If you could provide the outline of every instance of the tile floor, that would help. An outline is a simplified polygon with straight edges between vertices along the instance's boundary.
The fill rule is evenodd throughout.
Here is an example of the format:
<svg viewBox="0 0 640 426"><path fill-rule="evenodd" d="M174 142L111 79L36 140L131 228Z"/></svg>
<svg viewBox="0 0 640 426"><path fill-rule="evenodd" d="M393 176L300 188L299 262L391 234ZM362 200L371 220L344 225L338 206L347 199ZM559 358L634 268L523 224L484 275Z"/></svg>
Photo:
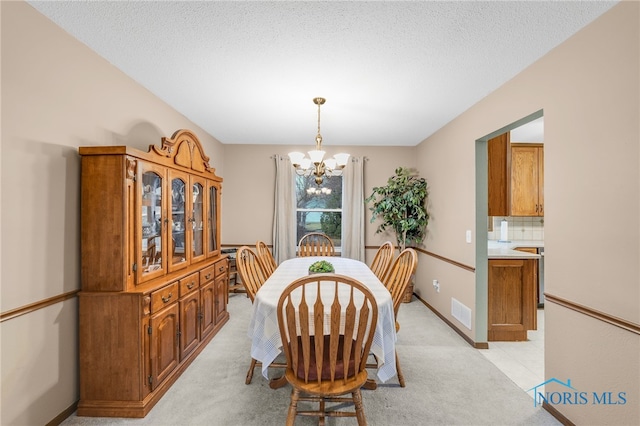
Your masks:
<svg viewBox="0 0 640 426"><path fill-rule="evenodd" d="M537 315L538 323L538 330L532 331L528 331L528 341L524 342L489 342L489 349L480 351L485 357L502 371L525 392L544 381L544 309L538 309ZM534 394L532 390L526 393L533 398ZM537 392L544 392L544 388L538 388Z"/></svg>

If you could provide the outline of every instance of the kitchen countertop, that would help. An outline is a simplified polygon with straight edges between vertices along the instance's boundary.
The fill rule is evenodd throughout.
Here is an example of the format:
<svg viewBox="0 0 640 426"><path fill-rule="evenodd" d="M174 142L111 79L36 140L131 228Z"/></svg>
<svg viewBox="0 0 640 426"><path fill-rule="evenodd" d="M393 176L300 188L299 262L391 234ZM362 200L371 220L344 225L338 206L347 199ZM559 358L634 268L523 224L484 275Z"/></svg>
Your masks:
<svg viewBox="0 0 640 426"><path fill-rule="evenodd" d="M537 259L541 257L540 255L521 251L513 250L517 247L531 247L540 248L544 247L544 241L534 240L515 240L507 242L500 242L496 240L488 240L488 259Z"/></svg>

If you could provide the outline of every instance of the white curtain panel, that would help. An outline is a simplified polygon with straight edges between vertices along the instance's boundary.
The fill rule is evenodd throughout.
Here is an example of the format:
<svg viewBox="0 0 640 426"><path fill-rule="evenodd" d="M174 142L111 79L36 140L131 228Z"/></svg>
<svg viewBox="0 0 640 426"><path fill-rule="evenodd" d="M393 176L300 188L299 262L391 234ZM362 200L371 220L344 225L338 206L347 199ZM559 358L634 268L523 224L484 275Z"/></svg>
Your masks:
<svg viewBox="0 0 640 426"><path fill-rule="evenodd" d="M364 183L363 173L365 157L352 157L350 162L344 170L343 179L343 208L342 231L342 257L346 257L364 262L365 258L364 232L365 220Z"/></svg>
<svg viewBox="0 0 640 426"><path fill-rule="evenodd" d="M296 214L294 178L294 174L293 167L289 159L275 154L276 177L275 188L275 207L273 227L273 254L277 264L296 256Z"/></svg>

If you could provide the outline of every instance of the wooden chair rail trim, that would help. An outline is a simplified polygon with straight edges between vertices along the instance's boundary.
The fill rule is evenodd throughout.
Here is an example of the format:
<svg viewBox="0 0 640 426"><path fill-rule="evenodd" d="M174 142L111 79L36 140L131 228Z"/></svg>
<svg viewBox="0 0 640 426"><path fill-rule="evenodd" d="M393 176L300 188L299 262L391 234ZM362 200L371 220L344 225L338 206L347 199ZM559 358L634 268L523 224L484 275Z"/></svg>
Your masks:
<svg viewBox="0 0 640 426"><path fill-rule="evenodd" d="M418 252L427 255L451 264L470 272L475 272L476 268L439 255L417 247L412 247ZM248 243L244 244L221 244L221 248L231 248L240 247L244 245L250 246L255 243ZM365 250L378 250L380 246L365 246ZM273 245L266 245L270 248L273 249Z"/></svg>
<svg viewBox="0 0 640 426"><path fill-rule="evenodd" d="M607 323L623 329L630 332L640 335L640 325L630 321L617 317L608 314L591 308L545 292L545 302L547 301L567 308Z"/></svg>
<svg viewBox="0 0 640 426"><path fill-rule="evenodd" d="M463 269L471 272L475 272L476 268L456 261L437 254L418 247L412 247L418 252L435 258L451 264ZM365 250L377 250L380 246L365 246Z"/></svg>
<svg viewBox="0 0 640 426"><path fill-rule="evenodd" d="M80 290L75 290L70 292L65 293L42 300L34 303L10 310L0 314L0 322L4 322L4 321L48 307L72 298L76 297Z"/></svg>
<svg viewBox="0 0 640 426"><path fill-rule="evenodd" d="M564 426L575 426L575 424L573 423L561 413L553 406L545 401L544 400L542 407L554 417Z"/></svg>
<svg viewBox="0 0 640 426"><path fill-rule="evenodd" d="M472 266L466 265L451 259L439 255L420 248L414 248L415 250L419 252L435 258L451 264L463 269L471 272L475 272L476 268Z"/></svg>

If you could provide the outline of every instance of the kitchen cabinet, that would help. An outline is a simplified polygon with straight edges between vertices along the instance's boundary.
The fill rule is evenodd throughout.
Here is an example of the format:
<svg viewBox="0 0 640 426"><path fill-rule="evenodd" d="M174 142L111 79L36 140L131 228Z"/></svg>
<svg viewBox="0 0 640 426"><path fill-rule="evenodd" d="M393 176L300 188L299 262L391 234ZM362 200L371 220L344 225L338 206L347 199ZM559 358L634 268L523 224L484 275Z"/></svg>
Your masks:
<svg viewBox="0 0 640 426"><path fill-rule="evenodd" d="M515 250L540 255L540 257L537 261L537 270L538 272L534 284L536 287L536 300L538 308L544 307L544 247L516 247Z"/></svg>
<svg viewBox="0 0 640 426"><path fill-rule="evenodd" d="M544 165L543 144L525 144L511 143L509 132L488 140L488 216L544 216Z"/></svg>
<svg viewBox="0 0 640 426"><path fill-rule="evenodd" d="M488 216L510 216L510 159L511 155L510 142L510 134L508 132L488 140Z"/></svg>
<svg viewBox="0 0 640 426"><path fill-rule="evenodd" d="M544 194L543 145L535 144L511 144L511 216L544 216Z"/></svg>
<svg viewBox="0 0 640 426"><path fill-rule="evenodd" d="M222 179L216 175L196 136L188 130L179 130L170 138L163 138L160 146L153 145L145 152L124 146L100 147L80 147L81 163L81 268L82 288L79 294L80 395L77 411L79 416L120 417L144 417L228 320L226 289L228 281L228 256L220 252L220 203Z"/></svg>
<svg viewBox="0 0 640 426"><path fill-rule="evenodd" d="M537 259L488 259L488 341L520 341L527 340L527 331L537 329L537 304L536 299L537 265Z"/></svg>

